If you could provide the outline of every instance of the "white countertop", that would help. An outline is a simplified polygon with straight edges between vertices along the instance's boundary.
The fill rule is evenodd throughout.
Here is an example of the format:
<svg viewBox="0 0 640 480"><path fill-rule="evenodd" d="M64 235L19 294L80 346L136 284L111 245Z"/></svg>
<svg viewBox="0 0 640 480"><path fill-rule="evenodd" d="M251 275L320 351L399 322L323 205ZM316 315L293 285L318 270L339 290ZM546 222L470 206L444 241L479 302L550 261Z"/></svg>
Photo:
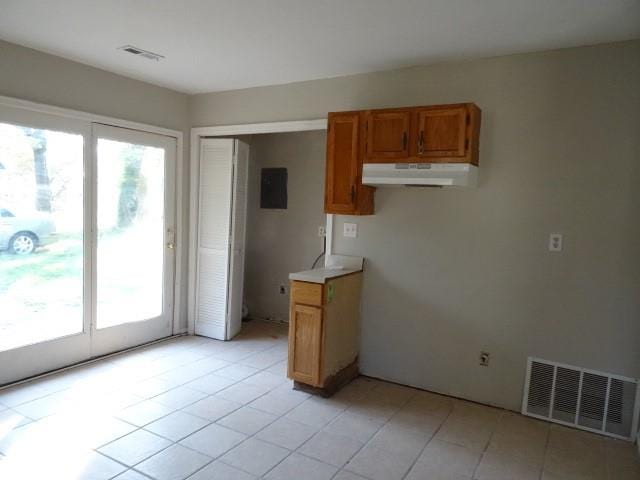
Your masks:
<svg viewBox="0 0 640 480"><path fill-rule="evenodd" d="M342 276L361 271L363 269L351 269L345 268L341 269L333 268L318 268L316 269L292 273L288 276L290 280L300 281L323 284L330 279Z"/></svg>
<svg viewBox="0 0 640 480"><path fill-rule="evenodd" d="M363 258L350 256L337 255L333 255L325 259L325 267L288 274L290 280L300 281L323 284L330 279L362 271L363 269Z"/></svg>

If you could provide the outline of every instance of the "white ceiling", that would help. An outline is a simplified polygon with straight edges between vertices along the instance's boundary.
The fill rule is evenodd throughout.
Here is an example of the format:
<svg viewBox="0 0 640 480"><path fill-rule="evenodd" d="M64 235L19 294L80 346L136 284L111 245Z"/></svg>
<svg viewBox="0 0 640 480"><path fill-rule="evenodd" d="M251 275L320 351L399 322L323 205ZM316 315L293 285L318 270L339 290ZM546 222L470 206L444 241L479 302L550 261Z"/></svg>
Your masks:
<svg viewBox="0 0 640 480"><path fill-rule="evenodd" d="M107 70L188 93L216 91L331 77L453 60L568 47L636 38L640 38L640 0L54 0L0 0L0 38ZM128 44L165 55L165 60L155 62L129 55L116 48Z"/></svg>

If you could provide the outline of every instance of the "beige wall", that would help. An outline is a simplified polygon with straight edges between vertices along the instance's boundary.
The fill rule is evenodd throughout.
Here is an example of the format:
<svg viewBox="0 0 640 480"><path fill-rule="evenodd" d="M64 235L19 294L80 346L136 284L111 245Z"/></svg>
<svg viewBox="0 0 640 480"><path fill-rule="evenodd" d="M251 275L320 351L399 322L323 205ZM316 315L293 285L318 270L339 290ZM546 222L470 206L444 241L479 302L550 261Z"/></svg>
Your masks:
<svg viewBox="0 0 640 480"><path fill-rule="evenodd" d="M192 125L214 125L325 117L327 111L392 106L474 101L483 109L481 141L481 184L472 190L378 189L374 217L337 217L335 251L367 257L363 296L362 363L363 373L515 409L520 405L526 357L531 355L636 377L640 376L640 134L640 41L513 56L189 97ZM547 252L547 238L552 231L565 234L565 249L561 254ZM358 222L359 238L347 239L340 235L345 220ZM477 366L481 349L491 353L490 368Z"/></svg>
<svg viewBox="0 0 640 480"><path fill-rule="evenodd" d="M253 317L288 321L289 309L289 273L309 269L314 260L322 252L323 240L317 236L318 227L325 224L323 205L324 184L317 179L324 176L326 131L254 135L251 140L249 179L245 281L245 299ZM260 209L260 184L261 168L282 167L287 168L288 178L288 206L286 210ZM286 287L286 295L279 295L279 287L283 283Z"/></svg>
<svg viewBox="0 0 640 480"><path fill-rule="evenodd" d="M81 111L183 131L185 135L184 156L185 173L183 186L185 194L184 227L187 228L188 184L188 143L187 96L183 94L135 80L17 45L0 41L0 95L18 98ZM182 305L181 325L186 328L186 254L183 266L185 270L181 287Z"/></svg>
<svg viewBox="0 0 640 480"><path fill-rule="evenodd" d="M335 251L367 256L363 295L362 370L368 374L515 409L520 404L525 360L528 354L640 378L640 223L637 216L640 209L640 41L521 55L190 97L32 50L0 41L0 94L182 130L195 126L322 118L327 111L392 106L474 101L484 110L481 143L481 185L475 190L380 189L376 194L377 214L369 217L336 217ZM308 199L309 212L322 202L323 174L315 174ZM545 251L549 232L565 233L565 250L559 255ZM346 240L339 234L346 219L359 223L359 238ZM477 366L480 349L492 354L490 368ZM305 235L315 235L315 220L304 229Z"/></svg>
<svg viewBox="0 0 640 480"><path fill-rule="evenodd" d="M6 42L0 40L0 64L2 68L0 76L0 94L46 104L155 125L171 129L184 130L188 125L187 116L186 95L58 57Z"/></svg>

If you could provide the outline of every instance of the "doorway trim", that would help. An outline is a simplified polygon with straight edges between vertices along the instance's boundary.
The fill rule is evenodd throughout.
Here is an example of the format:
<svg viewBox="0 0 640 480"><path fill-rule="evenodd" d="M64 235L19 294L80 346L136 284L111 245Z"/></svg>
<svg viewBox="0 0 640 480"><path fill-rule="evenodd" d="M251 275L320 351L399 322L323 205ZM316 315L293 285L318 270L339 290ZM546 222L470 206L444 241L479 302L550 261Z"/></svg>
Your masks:
<svg viewBox="0 0 640 480"><path fill-rule="evenodd" d="M183 186L184 172L183 158L184 154L184 135L182 131L122 119L30 101L22 99L0 95L0 105L20 109L95 123L99 123L124 128L168 136L176 139L176 213L175 219L176 227L176 243L174 283L173 334L185 333L185 328L180 326L182 302L180 294L184 270L182 266L183 259L186 255L187 244L185 240L186 229L184 228L183 221L185 216L183 212L184 202L184 190Z"/></svg>
<svg viewBox="0 0 640 480"><path fill-rule="evenodd" d="M197 127L191 128L190 137L190 164L189 236L187 315L188 334L193 335L195 331L195 308L196 264L198 209L198 189L193 187L199 184L199 169L200 139L206 137L221 137L242 135L297 132L320 130L327 130L327 118L317 119L243 124ZM333 231L333 214L327 214L326 237L326 257L331 254Z"/></svg>

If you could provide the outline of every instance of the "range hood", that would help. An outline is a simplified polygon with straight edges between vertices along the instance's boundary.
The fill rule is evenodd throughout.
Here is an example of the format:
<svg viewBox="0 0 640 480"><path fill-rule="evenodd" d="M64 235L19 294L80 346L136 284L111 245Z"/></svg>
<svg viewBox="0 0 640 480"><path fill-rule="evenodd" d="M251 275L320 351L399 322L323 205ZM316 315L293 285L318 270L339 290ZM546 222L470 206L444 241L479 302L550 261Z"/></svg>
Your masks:
<svg viewBox="0 0 640 480"><path fill-rule="evenodd" d="M444 187L448 186L469 187L475 187L477 183L478 168L474 165L466 163L366 163L363 167L362 184L376 186L429 186Z"/></svg>

